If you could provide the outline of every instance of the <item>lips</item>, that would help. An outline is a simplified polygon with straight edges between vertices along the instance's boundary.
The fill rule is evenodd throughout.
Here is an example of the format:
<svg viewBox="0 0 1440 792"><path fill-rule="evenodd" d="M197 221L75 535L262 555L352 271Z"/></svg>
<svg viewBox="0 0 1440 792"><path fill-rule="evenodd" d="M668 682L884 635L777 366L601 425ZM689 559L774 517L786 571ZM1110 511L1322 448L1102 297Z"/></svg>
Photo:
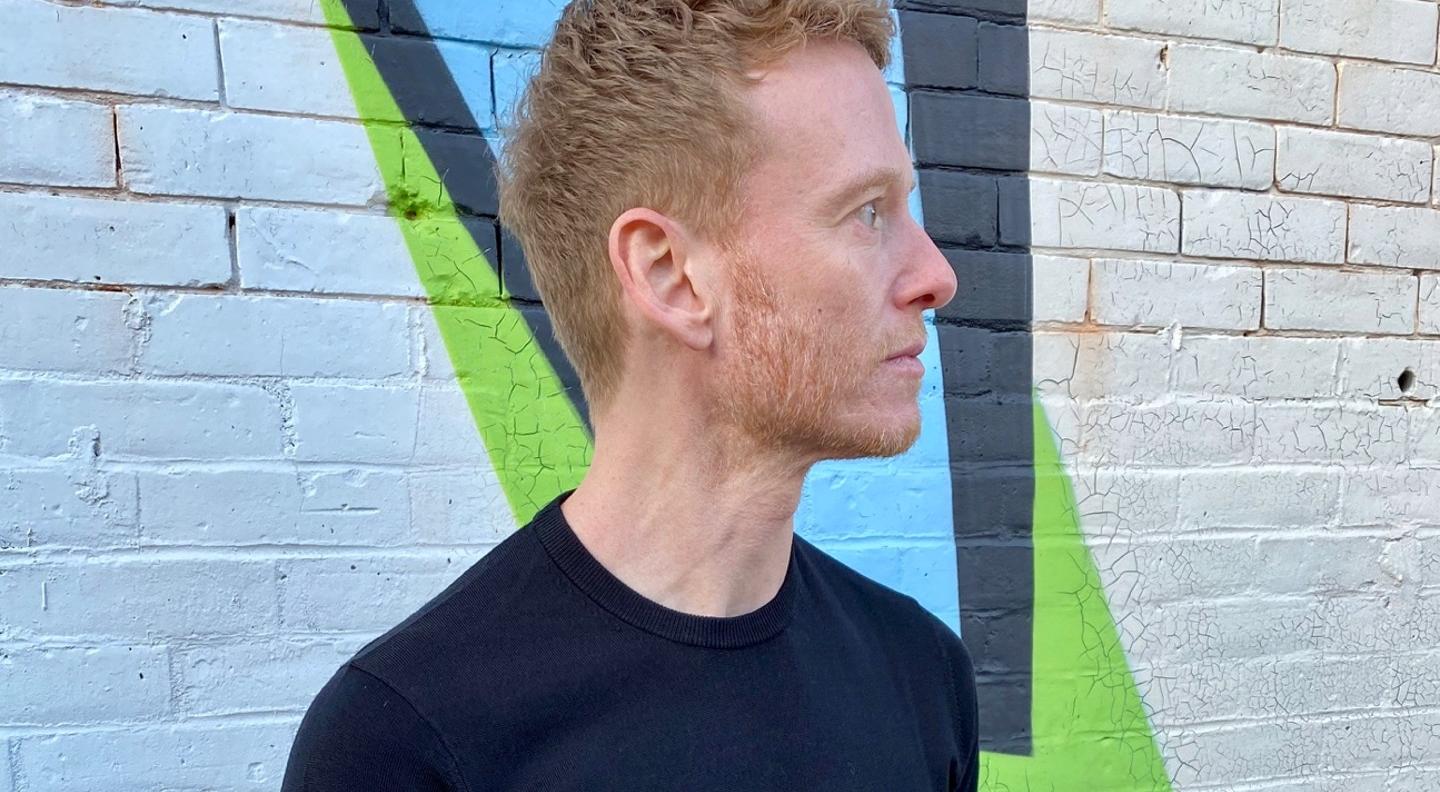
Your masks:
<svg viewBox="0 0 1440 792"><path fill-rule="evenodd" d="M899 351L895 353L887 359L893 359L905 357L917 357L923 351L925 344L925 340L923 339L913 343Z"/></svg>

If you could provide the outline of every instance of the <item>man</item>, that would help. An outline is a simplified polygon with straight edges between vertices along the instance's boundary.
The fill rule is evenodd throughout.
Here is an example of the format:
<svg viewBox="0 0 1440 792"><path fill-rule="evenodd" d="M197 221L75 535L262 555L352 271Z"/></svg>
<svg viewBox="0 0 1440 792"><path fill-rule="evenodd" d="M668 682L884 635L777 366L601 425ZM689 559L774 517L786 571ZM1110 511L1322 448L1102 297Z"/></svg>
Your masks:
<svg viewBox="0 0 1440 792"><path fill-rule="evenodd" d="M593 463L578 488L562 493L423 608L357 653L323 687L300 727L285 775L284 790L684 790L688 792L776 790L975 790L978 772L977 718L971 660L957 635L916 601L846 568L792 531L805 472L821 459L898 455L918 438L923 312L949 302L957 285L949 265L906 209L913 171L882 76L894 30L884 0L593 0L568 5L516 114L500 169L502 219L520 240L561 342L583 380L595 432Z"/></svg>

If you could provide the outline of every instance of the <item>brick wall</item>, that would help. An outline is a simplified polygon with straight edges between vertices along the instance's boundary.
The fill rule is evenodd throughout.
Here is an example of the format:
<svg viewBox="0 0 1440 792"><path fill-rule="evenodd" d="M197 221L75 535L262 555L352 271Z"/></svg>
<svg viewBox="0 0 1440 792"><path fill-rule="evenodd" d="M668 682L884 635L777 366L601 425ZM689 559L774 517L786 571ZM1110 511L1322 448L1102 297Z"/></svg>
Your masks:
<svg viewBox="0 0 1440 792"><path fill-rule="evenodd" d="M913 596L962 632L981 661L989 698L985 789L1048 783L1056 789L1434 789L1440 782L1440 204L1437 5L1430 0L979 0L907 3L890 81L921 172L914 209L957 267L962 293L930 326L921 441L902 458L821 464L808 480L796 529L857 569ZM113 1L0 0L0 268L0 792L90 788L276 789L298 718L325 677L357 648L410 612L511 532L566 479L539 481L528 501L515 471L537 457L572 478L583 469L523 445L538 424L557 437L583 437L584 408L514 245L494 223L493 196L469 170L494 148L496 120L523 85L557 10L528 0ZM494 376L533 368L500 355L524 347L553 366L557 389ZM1047 556L1062 537L1049 508L1073 521L1079 552ZM431 81L395 78L418 64L448 74L448 94ZM1029 438L1031 387L1045 430ZM1076 712L1066 732L1045 713ZM985 579L984 569L1033 574Z"/></svg>

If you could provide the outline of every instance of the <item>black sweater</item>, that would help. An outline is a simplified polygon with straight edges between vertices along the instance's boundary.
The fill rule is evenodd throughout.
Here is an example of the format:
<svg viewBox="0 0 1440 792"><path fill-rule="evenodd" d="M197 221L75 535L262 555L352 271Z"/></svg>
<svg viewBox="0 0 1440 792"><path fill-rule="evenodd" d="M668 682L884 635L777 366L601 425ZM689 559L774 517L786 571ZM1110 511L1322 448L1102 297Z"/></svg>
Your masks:
<svg viewBox="0 0 1440 792"><path fill-rule="evenodd" d="M361 649L322 687L300 724L283 781L282 792L354 792L388 790L741 792L809 790L883 792L975 791L979 772L974 671L968 654L955 632L912 598L866 578L794 534L787 576L775 598L751 613L730 617L692 615L666 608L626 586L591 555L564 519L559 505L573 490L563 492L415 613Z"/></svg>

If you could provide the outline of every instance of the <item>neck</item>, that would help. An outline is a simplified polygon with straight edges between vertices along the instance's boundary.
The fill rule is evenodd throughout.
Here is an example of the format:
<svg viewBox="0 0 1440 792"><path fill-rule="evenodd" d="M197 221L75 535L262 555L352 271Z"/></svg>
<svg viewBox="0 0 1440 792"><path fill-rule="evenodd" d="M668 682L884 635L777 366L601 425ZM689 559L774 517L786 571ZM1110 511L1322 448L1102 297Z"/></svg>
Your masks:
<svg viewBox="0 0 1440 792"><path fill-rule="evenodd" d="M644 597L671 609L695 615L734 616L752 612L774 598L784 580L791 549L794 517L806 473L813 462L766 449L732 431L724 431L689 418L642 410L614 410L596 422L593 461L582 483L562 505L562 513L588 551L612 574Z"/></svg>

